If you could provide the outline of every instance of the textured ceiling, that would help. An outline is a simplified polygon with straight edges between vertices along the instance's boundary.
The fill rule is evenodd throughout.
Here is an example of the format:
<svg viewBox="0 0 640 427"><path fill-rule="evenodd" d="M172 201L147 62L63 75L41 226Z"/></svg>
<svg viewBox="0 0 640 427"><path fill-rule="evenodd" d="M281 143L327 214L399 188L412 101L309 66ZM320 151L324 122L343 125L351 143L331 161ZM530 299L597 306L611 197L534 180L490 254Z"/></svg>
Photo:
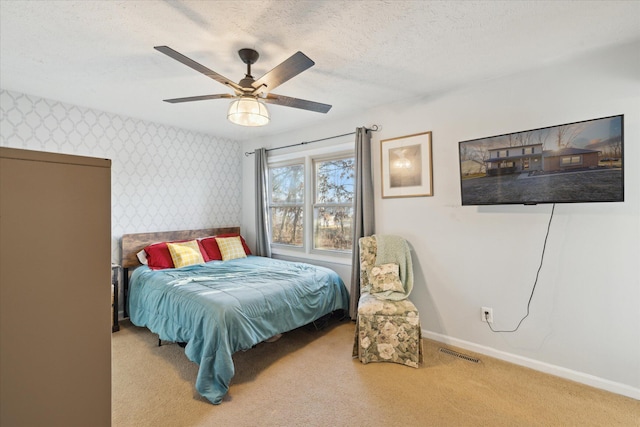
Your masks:
<svg viewBox="0 0 640 427"><path fill-rule="evenodd" d="M239 140L275 134L348 116L367 108L406 99L429 97L476 82L539 67L593 50L640 39L640 1L272 1L0 1L0 6L0 87L78 105ZM167 45L232 80L239 81L246 71L236 52L243 47L258 49L260 57L251 72L257 78L299 50L315 61L315 66L281 85L275 93L334 105L327 115L269 104L272 120L268 126L252 129L239 127L225 120L229 100L214 100L180 104L165 104L161 99L228 92L224 86L152 49L157 45Z"/></svg>

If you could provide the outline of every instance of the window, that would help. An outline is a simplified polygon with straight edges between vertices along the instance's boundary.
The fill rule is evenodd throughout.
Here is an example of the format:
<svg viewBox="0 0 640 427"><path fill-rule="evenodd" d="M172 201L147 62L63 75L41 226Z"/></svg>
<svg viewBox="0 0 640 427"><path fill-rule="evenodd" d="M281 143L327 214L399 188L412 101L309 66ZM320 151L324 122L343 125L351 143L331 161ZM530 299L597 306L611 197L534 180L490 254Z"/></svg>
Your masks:
<svg viewBox="0 0 640 427"><path fill-rule="evenodd" d="M314 215L314 229L313 233L314 249L324 250L351 251L352 245L352 228L354 184L354 167L355 159L351 157L343 157L338 159L315 161L315 193L313 209Z"/></svg>
<svg viewBox="0 0 640 427"><path fill-rule="evenodd" d="M272 235L272 243L301 247L303 246L304 204L304 163L269 168L269 176L271 189L270 200L270 220Z"/></svg>
<svg viewBox="0 0 640 427"><path fill-rule="evenodd" d="M310 150L301 155L300 152L269 158L269 177L270 183L269 206L272 250L276 253L298 256L294 252L304 252L311 258L323 259L327 257L343 256L351 254L352 246L352 229L355 175L355 159L353 153L353 143L337 147Z"/></svg>
<svg viewBox="0 0 640 427"><path fill-rule="evenodd" d="M561 165L564 166L580 164L582 163L582 156L566 156L561 158Z"/></svg>

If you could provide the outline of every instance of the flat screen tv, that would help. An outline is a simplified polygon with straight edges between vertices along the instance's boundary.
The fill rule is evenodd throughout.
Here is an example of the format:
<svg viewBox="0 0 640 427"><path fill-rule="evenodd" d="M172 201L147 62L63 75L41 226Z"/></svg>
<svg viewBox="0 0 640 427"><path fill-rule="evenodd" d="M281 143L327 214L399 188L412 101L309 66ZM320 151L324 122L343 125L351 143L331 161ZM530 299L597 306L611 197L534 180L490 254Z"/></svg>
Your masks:
<svg viewBox="0 0 640 427"><path fill-rule="evenodd" d="M527 204L554 203L624 202L624 115L617 115L602 118L458 142L462 205Z"/></svg>

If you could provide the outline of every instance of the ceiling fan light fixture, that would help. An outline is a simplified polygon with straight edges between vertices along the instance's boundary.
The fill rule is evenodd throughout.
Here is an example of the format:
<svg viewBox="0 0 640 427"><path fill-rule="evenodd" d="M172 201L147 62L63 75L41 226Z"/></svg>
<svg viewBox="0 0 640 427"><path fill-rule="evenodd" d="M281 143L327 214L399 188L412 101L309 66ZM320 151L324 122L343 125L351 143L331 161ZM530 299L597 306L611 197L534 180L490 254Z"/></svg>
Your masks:
<svg viewBox="0 0 640 427"><path fill-rule="evenodd" d="M270 119L270 116L265 104L257 99L256 97L248 96L242 96L232 101L230 105L227 116L228 120L233 123L238 125L255 127L256 126L263 126L269 123Z"/></svg>

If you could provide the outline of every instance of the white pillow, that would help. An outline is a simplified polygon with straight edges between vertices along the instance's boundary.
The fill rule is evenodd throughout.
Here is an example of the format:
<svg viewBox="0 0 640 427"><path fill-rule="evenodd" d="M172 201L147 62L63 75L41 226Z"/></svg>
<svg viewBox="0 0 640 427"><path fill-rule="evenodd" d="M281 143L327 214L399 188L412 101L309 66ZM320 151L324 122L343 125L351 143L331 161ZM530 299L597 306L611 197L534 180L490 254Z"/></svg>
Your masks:
<svg viewBox="0 0 640 427"><path fill-rule="evenodd" d="M141 249L136 255L140 263L144 265L148 265L148 262L146 253L144 249Z"/></svg>

